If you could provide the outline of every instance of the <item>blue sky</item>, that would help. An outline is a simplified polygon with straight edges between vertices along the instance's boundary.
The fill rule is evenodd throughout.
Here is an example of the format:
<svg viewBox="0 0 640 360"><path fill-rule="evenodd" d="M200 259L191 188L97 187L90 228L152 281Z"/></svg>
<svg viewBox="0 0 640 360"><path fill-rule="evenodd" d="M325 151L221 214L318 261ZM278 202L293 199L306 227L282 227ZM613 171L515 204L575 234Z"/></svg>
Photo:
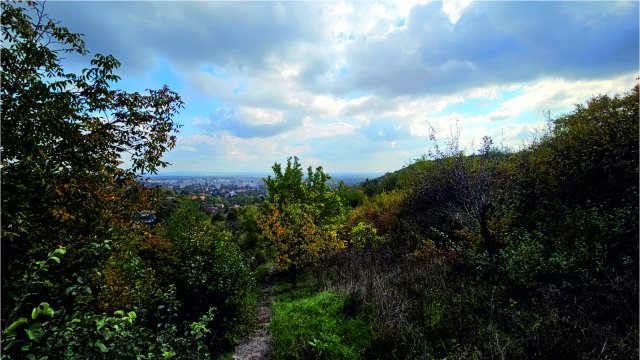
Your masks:
<svg viewBox="0 0 640 360"><path fill-rule="evenodd" d="M384 172L397 170L430 150L429 132L432 127L443 142L457 125L461 128L461 143L470 149L476 148L484 135L492 136L495 143L517 149L527 144L545 125L545 110L558 117L596 94L622 94L634 86L639 70L638 1L578 2L495 2L462 0L442 2L413 0L394 2L216 2L212 1L94 2L48 2L47 11L71 30L82 34L91 53L111 53L122 62L120 88L137 92L166 85L182 95L186 107L175 120L183 125L175 148L164 157L173 164L166 171L267 172L274 162L283 162L296 154L304 165L321 165L330 172ZM65 61L72 69L87 66L89 59L70 58Z"/></svg>

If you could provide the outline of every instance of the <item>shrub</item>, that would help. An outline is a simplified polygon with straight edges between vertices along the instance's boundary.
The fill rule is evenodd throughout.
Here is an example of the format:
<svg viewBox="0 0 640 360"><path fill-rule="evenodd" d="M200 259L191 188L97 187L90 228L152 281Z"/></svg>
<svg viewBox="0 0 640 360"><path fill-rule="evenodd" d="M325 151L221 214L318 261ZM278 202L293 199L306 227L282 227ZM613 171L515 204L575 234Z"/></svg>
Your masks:
<svg viewBox="0 0 640 360"><path fill-rule="evenodd" d="M255 290L255 282L249 269L245 262L237 244L231 240L231 233L222 229L219 225L213 225L195 205L185 202L171 216L166 225L165 236L171 240L178 263L175 270L177 283L177 298L183 306L179 311L183 318L190 321L195 321L212 308L217 310L207 323L207 328L211 331L208 336L215 347L229 347L246 331L251 327L254 318Z"/></svg>

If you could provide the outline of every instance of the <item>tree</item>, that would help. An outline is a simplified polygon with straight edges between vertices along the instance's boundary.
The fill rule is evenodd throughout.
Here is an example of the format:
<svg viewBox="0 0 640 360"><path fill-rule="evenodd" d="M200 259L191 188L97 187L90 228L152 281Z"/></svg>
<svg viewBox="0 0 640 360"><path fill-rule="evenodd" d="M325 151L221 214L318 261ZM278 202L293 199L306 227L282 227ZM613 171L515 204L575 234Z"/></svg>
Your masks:
<svg viewBox="0 0 640 360"><path fill-rule="evenodd" d="M78 74L65 71L62 62L62 54L76 53L83 56L89 54L80 36L61 26L47 15L42 2L13 3L2 2L1 93L2 123L1 168L2 202L2 301L3 327L46 298L56 310L56 317L60 322L81 306L88 308L97 305L86 298L81 301L68 294L76 294L74 286L93 287L93 294L100 294L101 267L109 257L117 253L118 261L136 259L136 254L130 250L134 239L141 234L133 228L134 214L148 205L149 191L136 182L139 175L154 172L168 164L160 157L175 145L178 126L172 120L183 105L179 95L166 87L144 93L128 92L111 88L120 78L113 72L121 65L113 56L96 54L90 62L91 66ZM68 250L60 266L50 268L46 284L53 285L34 288L29 269L59 245Z"/></svg>
<svg viewBox="0 0 640 360"><path fill-rule="evenodd" d="M175 133L178 127L172 120L182 105L179 95L165 87L159 90L148 90L148 94L130 93L109 87L120 79L113 72L120 64L114 57L97 54L91 62L92 67L83 70L81 75L65 72L59 56L63 53L87 54L82 39L47 17L42 3L33 2L26 7L3 2L2 7L2 148L2 208L4 245L29 244L49 237L51 229L74 222L71 226L77 230L84 224L87 230L112 221L117 213L127 212L126 217L138 206L140 193L136 181L137 174L153 172L167 164L160 156L175 145ZM130 155L128 168L122 168L124 154Z"/></svg>
<svg viewBox="0 0 640 360"><path fill-rule="evenodd" d="M497 163L493 159L491 155L492 140L488 136L484 136L478 155L466 157L457 146L457 139L452 142L452 147L453 161L448 173L448 178L453 189L454 199L451 211L456 219L462 223L464 227L473 228L478 227L485 249L490 255L494 255L497 250L492 236L489 229L489 218L495 207L497 188Z"/></svg>
<svg viewBox="0 0 640 360"><path fill-rule="evenodd" d="M317 260L326 250L344 247L344 242L338 238L338 228L344 219L345 207L341 198L336 190L332 188L328 182L332 178L323 172L322 167L317 167L314 172L312 167L308 167L307 176L303 182L303 172L297 157L287 159L287 165L283 172L280 164L275 163L273 167L274 177L269 176L265 180L268 192L262 214L259 220L259 225L265 238L269 243L275 255L276 268L289 274L292 284L296 285L296 278L300 270Z"/></svg>
<svg viewBox="0 0 640 360"><path fill-rule="evenodd" d="M444 151L440 150L436 142L435 151L435 158L424 171L415 188L408 205L434 226L442 226L445 222L452 227L469 231L479 236L485 251L494 256L497 250L494 237L490 230L490 221L500 201L501 192L499 179L501 175L499 160L508 154L492 148L492 139L487 136L483 137L481 146L476 154L466 155L459 145L460 129L458 126L448 141ZM435 131L431 135L431 140L435 142Z"/></svg>
<svg viewBox="0 0 640 360"><path fill-rule="evenodd" d="M627 94L611 97L604 95L596 96L587 101L585 105L577 105L573 111L550 121L550 131L528 149L519 153L513 158L514 168L509 177L510 196L513 204L516 222L529 233L540 233L547 253L563 251L573 256L579 253L574 249L598 247L607 250L602 252L609 266L618 269L626 269L631 265L638 266L638 199L639 87L637 83ZM601 266L596 266L594 261L581 261L583 268L595 273ZM590 250L589 255L596 253Z"/></svg>

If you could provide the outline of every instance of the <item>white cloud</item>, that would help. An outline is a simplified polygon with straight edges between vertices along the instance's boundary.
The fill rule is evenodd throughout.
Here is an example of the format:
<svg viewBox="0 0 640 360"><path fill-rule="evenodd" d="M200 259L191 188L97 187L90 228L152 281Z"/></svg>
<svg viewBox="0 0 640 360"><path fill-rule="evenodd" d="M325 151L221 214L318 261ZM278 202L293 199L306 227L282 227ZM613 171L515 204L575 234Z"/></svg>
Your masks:
<svg viewBox="0 0 640 360"><path fill-rule="evenodd" d="M322 122L314 121L311 117L307 116L303 120L302 127L293 131L288 135L293 138L299 139L302 141L312 141L315 139L325 137L333 137L342 136L354 133L359 128L355 125L344 122Z"/></svg>
<svg viewBox="0 0 640 360"><path fill-rule="evenodd" d="M212 122L209 118L205 119L198 117L196 117L192 119L192 124L197 127L208 126L209 126L213 123Z"/></svg>
<svg viewBox="0 0 640 360"><path fill-rule="evenodd" d="M184 152L194 153L198 152L198 149L196 147L187 145L182 145L184 146L177 146L176 150Z"/></svg>
<svg viewBox="0 0 640 360"><path fill-rule="evenodd" d="M463 130L464 142L477 141L485 134L504 137L505 142L515 143L540 126L544 109L557 115L599 93L622 93L634 86L638 55L638 3L516 2L399 0L387 2L263 2L251 5L241 2L76 3L50 3L74 31L86 32L89 48L114 53L125 65L125 75L139 74L162 58L175 73L170 78L161 73L154 82L174 81L186 91L185 136L180 136L175 152L186 154L190 165L200 160L202 168L227 164L248 169L296 154L337 167L392 169L405 159L418 157L432 126L445 137L457 120ZM485 111L463 112L464 105L472 99L492 104ZM141 77L123 77L133 82L154 77L153 71ZM457 113L444 112L455 104ZM544 35L553 27L553 37ZM531 120L531 113L541 115Z"/></svg>
<svg viewBox="0 0 640 360"><path fill-rule="evenodd" d="M584 80L569 80L561 78L546 79L528 84L521 87L522 94L501 104L499 108L489 114L489 118L501 120L507 118L514 118L528 110L540 114L544 111L551 111L552 116L571 110L574 105L582 103L589 98L601 94L607 94L612 95L621 94L633 87L636 78L633 73L606 79Z"/></svg>
<svg viewBox="0 0 640 360"><path fill-rule="evenodd" d="M253 107L241 107L239 110L238 118L242 121L247 124L254 125L274 125L279 124L284 122L284 112L273 109Z"/></svg>
<svg viewBox="0 0 640 360"><path fill-rule="evenodd" d="M459 20L462 15L465 8L471 4L472 0L443 0L442 10L449 16L451 23L455 24Z"/></svg>

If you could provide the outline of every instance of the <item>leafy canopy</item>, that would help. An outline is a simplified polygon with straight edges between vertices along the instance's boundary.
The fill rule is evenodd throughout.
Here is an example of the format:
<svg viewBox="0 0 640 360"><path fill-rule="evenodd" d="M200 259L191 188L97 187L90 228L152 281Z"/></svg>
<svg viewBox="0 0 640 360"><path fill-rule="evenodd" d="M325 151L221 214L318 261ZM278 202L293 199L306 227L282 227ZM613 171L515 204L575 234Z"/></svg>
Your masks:
<svg viewBox="0 0 640 360"><path fill-rule="evenodd" d="M307 171L307 176L303 180L303 172L297 157L287 159L287 165L283 172L281 164L275 163L273 167L274 177L270 176L265 179L268 195L263 213L260 219L259 224L264 236L270 244L275 254L276 268L282 271L290 271L293 275L300 269L318 259L327 249L344 247L344 243L338 239L337 231L344 218L345 206L337 191L330 186L329 181L331 177L324 172L321 166L314 170L310 166Z"/></svg>
<svg viewBox="0 0 640 360"><path fill-rule="evenodd" d="M119 293L107 294L109 287L101 286L100 279L106 280L110 267L117 276L130 268L142 274L148 273L139 269L133 241L143 234L133 226L134 213L148 206L149 191L136 182L140 174L153 173L168 164L160 157L175 145L178 126L172 121L183 105L180 96L166 87L141 93L112 88L120 78L114 71L121 65L113 56L96 54L87 68L78 73L68 72L63 65L63 59L70 54L86 56L88 52L79 34L75 34L46 15L43 2L1 2L1 87L2 135L1 152L2 300L3 328L44 302L55 310L55 318L38 326L38 337L17 330L15 341L28 350L28 342L37 338L39 346L30 350L45 353L63 351L48 339L78 312L95 313L101 304ZM137 288L134 280L118 276L116 288ZM51 255L56 248L67 250L63 259ZM57 264L46 270L32 266L43 262ZM92 357L87 352L83 358ZM130 264L116 268L118 264Z"/></svg>

